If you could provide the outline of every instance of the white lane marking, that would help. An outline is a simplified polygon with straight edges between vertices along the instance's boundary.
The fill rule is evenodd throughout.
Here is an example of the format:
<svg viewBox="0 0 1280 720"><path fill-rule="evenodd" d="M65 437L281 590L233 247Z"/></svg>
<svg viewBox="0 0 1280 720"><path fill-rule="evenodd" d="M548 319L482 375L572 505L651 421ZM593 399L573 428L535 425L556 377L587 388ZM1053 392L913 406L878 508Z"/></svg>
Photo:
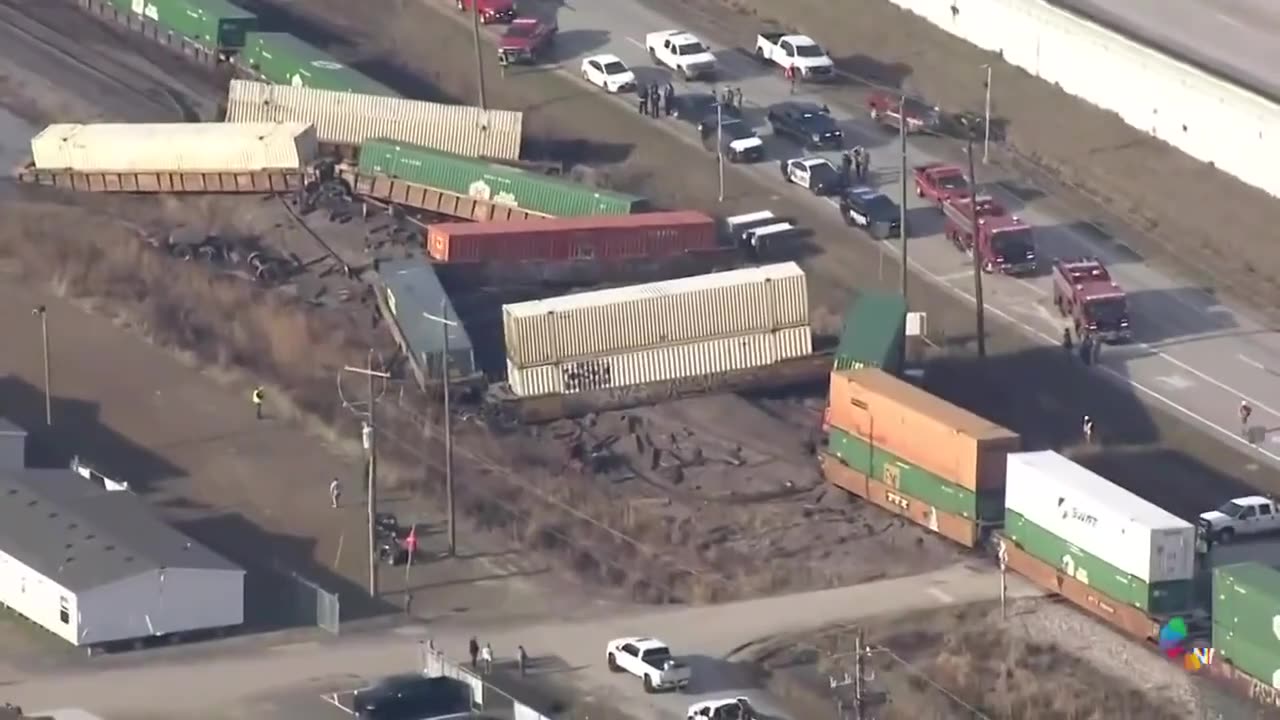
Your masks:
<svg viewBox="0 0 1280 720"><path fill-rule="evenodd" d="M1173 388L1179 390L1184 390L1188 388L1193 387L1195 383L1180 375L1159 376L1154 379L1168 385Z"/></svg>
<svg viewBox="0 0 1280 720"><path fill-rule="evenodd" d="M973 274L972 270L964 270L955 272L940 276L940 279L945 282L949 282L961 279L972 278Z"/></svg>
<svg viewBox="0 0 1280 720"><path fill-rule="evenodd" d="M1260 363L1241 354L1237 356L1241 361L1258 369L1266 371L1266 367Z"/></svg>
<svg viewBox="0 0 1280 720"><path fill-rule="evenodd" d="M630 37L626 37L626 40L636 46L647 51L647 49L644 43L635 39Z"/></svg>
<svg viewBox="0 0 1280 720"><path fill-rule="evenodd" d="M929 587L927 592L945 604L951 604L955 602L955 598L937 587Z"/></svg>

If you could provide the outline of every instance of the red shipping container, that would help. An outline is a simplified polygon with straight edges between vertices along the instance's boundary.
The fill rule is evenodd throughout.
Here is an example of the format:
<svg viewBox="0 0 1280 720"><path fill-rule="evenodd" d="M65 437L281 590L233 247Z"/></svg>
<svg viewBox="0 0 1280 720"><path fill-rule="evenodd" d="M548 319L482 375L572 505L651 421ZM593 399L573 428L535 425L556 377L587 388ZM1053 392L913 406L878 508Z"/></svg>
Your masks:
<svg viewBox="0 0 1280 720"><path fill-rule="evenodd" d="M683 253L718 249L715 220L709 216L693 210L626 215L488 222L435 224L428 226L426 234L427 251L435 260L448 263L546 261L645 258L671 256Z"/></svg>

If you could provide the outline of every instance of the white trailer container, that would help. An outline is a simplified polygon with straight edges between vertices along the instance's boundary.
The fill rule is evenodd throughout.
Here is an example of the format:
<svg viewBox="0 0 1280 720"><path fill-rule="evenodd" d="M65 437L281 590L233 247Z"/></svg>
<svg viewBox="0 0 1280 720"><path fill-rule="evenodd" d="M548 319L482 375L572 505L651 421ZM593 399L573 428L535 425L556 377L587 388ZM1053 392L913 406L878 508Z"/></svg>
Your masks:
<svg viewBox="0 0 1280 720"><path fill-rule="evenodd" d="M766 366L780 361L812 354L812 340L809 325L768 332L671 345L577 361L522 368L508 361L508 382L514 395L525 397L570 393L659 382Z"/></svg>
<svg viewBox="0 0 1280 720"><path fill-rule="evenodd" d="M265 123L304 122L314 124L320 143L355 146L371 138L386 138L466 156L508 160L518 160L522 141L523 114L519 111L484 109L471 106L452 105L400 98L281 85L236 79L230 82L226 119L230 123Z"/></svg>
<svg viewBox="0 0 1280 720"><path fill-rule="evenodd" d="M806 276L797 264L790 262L506 305L503 309L505 343L509 362L521 368L722 337L729 337L809 325Z"/></svg>
<svg viewBox="0 0 1280 720"><path fill-rule="evenodd" d="M233 172L301 169L315 160L318 150L315 129L308 123L239 123L89 124L56 124L47 127L31 140L34 167L43 170L69 170L87 172L112 171L176 171Z"/></svg>
<svg viewBox="0 0 1280 720"><path fill-rule="evenodd" d="M1194 574L1196 531L1193 525L1142 499L1056 452L1040 451L1008 454L1005 499L1006 507L1051 533L1123 571L1149 583L1192 579Z"/></svg>

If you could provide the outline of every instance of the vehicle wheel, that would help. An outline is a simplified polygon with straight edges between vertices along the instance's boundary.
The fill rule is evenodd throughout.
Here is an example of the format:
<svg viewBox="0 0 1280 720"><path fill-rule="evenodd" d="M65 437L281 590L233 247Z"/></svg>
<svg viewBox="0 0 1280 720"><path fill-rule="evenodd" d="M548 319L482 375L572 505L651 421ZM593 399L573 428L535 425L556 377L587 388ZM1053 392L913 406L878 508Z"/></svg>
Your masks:
<svg viewBox="0 0 1280 720"><path fill-rule="evenodd" d="M687 68L681 68L679 72L681 79L685 82L689 82L693 80L693 78L690 74Z"/></svg>
<svg viewBox="0 0 1280 720"><path fill-rule="evenodd" d="M614 654L611 653L607 655L607 665L610 671L616 673L621 671Z"/></svg>
<svg viewBox="0 0 1280 720"><path fill-rule="evenodd" d="M986 261L983 265L983 271L989 274L994 274L995 268L994 264L990 261Z"/></svg>
<svg viewBox="0 0 1280 720"><path fill-rule="evenodd" d="M1225 528L1217 534L1217 541L1224 544L1232 542L1234 538L1235 532L1233 528Z"/></svg>
<svg viewBox="0 0 1280 720"><path fill-rule="evenodd" d="M656 50L653 48L648 48L648 53L651 59L655 60L657 59Z"/></svg>
<svg viewBox="0 0 1280 720"><path fill-rule="evenodd" d="M872 107L870 110L870 116L873 121L879 121L880 116L880 112L878 108Z"/></svg>
<svg viewBox="0 0 1280 720"><path fill-rule="evenodd" d="M757 47L755 51L755 56L758 61L762 63L767 62L763 51L761 48Z"/></svg>
<svg viewBox="0 0 1280 720"><path fill-rule="evenodd" d="M645 676L643 680L643 686L646 693L652 694L656 692L656 688L654 686L652 681L649 676Z"/></svg>

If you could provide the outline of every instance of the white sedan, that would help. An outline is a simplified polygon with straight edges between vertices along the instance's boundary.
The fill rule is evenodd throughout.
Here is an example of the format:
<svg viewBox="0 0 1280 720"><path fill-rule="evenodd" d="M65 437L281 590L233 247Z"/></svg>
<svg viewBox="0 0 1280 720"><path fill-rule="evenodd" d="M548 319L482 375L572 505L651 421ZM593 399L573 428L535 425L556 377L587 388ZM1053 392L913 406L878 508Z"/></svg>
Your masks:
<svg viewBox="0 0 1280 720"><path fill-rule="evenodd" d="M634 74L621 59L614 55L608 54L602 54L585 58L582 62L581 69L582 76L587 82L602 88L611 93L616 93L632 91L636 88L636 78Z"/></svg>

